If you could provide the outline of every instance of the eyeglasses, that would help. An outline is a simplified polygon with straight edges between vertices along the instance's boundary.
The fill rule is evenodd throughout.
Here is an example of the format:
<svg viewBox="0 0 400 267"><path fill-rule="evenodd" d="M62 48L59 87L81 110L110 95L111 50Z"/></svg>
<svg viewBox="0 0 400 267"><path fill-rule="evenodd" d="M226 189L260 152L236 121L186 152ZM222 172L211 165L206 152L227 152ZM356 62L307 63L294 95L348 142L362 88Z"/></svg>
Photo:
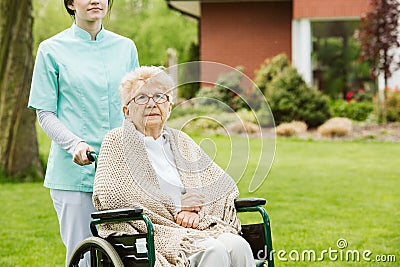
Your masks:
<svg viewBox="0 0 400 267"><path fill-rule="evenodd" d="M144 95L139 95L131 99L127 104L128 106L132 101L133 100L136 104L140 105L144 105L148 103L151 97L155 103L160 104L164 103L168 101L169 101L169 96L165 94L161 93L158 93L152 96Z"/></svg>

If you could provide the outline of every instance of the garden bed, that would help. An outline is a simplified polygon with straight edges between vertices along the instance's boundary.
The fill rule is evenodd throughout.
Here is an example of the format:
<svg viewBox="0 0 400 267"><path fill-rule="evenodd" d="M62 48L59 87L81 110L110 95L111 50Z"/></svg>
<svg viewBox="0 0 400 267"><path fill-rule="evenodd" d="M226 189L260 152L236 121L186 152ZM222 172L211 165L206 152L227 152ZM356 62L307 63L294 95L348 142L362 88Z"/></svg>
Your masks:
<svg viewBox="0 0 400 267"><path fill-rule="evenodd" d="M343 136L337 136L330 138L324 137L319 134L316 129L311 129L303 133L296 136L301 139L324 140L344 140L348 141L357 140L372 140L388 142L400 142L400 123L375 124L369 123L353 123L352 131L349 135ZM267 134L271 134L271 130L265 130L264 133Z"/></svg>

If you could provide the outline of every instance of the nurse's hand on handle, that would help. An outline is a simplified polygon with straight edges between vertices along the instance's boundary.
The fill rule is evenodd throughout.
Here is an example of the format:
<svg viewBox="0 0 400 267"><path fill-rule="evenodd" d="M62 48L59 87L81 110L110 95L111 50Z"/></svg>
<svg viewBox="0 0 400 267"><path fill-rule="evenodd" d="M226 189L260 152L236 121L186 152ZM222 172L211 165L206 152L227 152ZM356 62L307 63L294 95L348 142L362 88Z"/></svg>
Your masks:
<svg viewBox="0 0 400 267"><path fill-rule="evenodd" d="M87 152L93 151L93 148L92 148L86 143L82 141L83 142L79 142L76 146L73 155L73 162L81 166L88 165L92 163L93 162L89 160L87 154Z"/></svg>

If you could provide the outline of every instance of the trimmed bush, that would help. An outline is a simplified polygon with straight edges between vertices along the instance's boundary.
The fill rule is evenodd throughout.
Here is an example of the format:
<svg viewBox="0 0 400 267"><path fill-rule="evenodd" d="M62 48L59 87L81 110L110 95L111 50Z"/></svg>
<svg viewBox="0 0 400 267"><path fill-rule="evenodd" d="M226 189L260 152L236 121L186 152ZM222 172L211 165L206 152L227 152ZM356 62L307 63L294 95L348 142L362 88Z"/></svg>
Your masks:
<svg viewBox="0 0 400 267"><path fill-rule="evenodd" d="M373 110L373 103L371 102L357 102L353 101L349 102L349 103L343 100L336 100L331 102L331 107L332 115L335 117L346 117L352 120L359 121L365 121L369 116Z"/></svg>
<svg viewBox="0 0 400 267"><path fill-rule="evenodd" d="M289 123L283 123L276 127L276 134L279 136L292 136L304 133L307 131L307 126L305 122L297 121L293 121Z"/></svg>
<svg viewBox="0 0 400 267"><path fill-rule="evenodd" d="M340 137L350 135L352 132L352 123L350 119L346 118L345 118L335 117L337 118L332 118L327 121L317 129L318 133L322 136L327 137Z"/></svg>
<svg viewBox="0 0 400 267"><path fill-rule="evenodd" d="M259 71L256 72L256 83L263 91L267 99L273 114L276 124L280 124L284 122L289 122L294 120L303 121L311 128L319 126L324 122L331 117L328 97L323 95L313 87L309 87L295 68L289 65L286 55L279 55L269 61L268 60L263 64L276 64L276 66L261 66ZM265 79L262 79L262 74Z"/></svg>

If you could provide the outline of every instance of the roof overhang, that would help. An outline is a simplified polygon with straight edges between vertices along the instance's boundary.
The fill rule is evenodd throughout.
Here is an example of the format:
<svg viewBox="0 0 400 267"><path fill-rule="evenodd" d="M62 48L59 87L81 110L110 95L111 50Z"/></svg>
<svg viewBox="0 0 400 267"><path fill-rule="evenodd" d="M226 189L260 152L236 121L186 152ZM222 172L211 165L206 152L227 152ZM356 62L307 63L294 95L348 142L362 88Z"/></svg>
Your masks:
<svg viewBox="0 0 400 267"><path fill-rule="evenodd" d="M167 0L168 4L168 6L172 9L174 9L188 16L198 19L201 17L201 3L227 3L248 2L290 2L293 0Z"/></svg>
<svg viewBox="0 0 400 267"><path fill-rule="evenodd" d="M185 15L198 19L201 17L200 1L182 0L167 0L168 4L168 6L172 9L174 9L184 14Z"/></svg>

